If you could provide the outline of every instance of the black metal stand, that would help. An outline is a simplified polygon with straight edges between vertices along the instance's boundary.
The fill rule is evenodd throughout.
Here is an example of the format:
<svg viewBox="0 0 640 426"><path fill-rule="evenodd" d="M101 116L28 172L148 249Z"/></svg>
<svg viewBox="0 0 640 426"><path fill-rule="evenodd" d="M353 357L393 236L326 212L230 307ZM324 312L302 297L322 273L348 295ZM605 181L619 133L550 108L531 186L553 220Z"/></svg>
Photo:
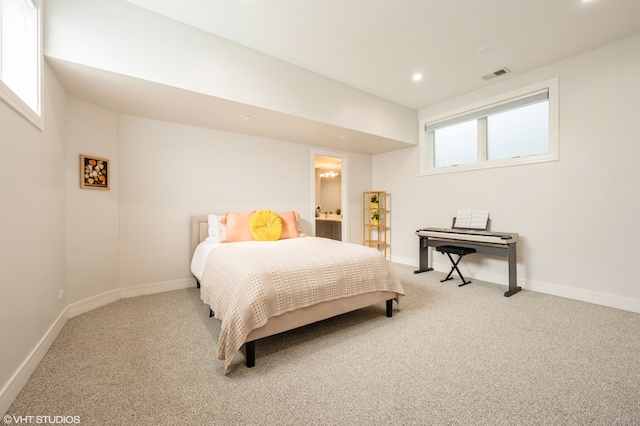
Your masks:
<svg viewBox="0 0 640 426"><path fill-rule="evenodd" d="M458 271L457 272L463 283L458 285L460 287L471 283L471 281L465 279L460 271L457 266L463 256L477 252L472 248L466 247L462 247L447 245L435 247L437 248L435 249L443 254L447 254L452 264L452 267L449 273L445 279L441 280L441 282L447 281L453 279L451 276L454 271ZM454 261L451 254L458 254L458 259Z"/></svg>
<svg viewBox="0 0 640 426"><path fill-rule="evenodd" d="M509 278L508 291L504 293L504 297L509 297L521 291L521 287L517 285L517 248L515 242L500 246L493 244L487 244L469 241L460 242L456 241L456 247L466 247L475 249L477 254L481 254L502 257L508 259L508 274ZM419 252L420 268L413 272L416 274L432 270L429 263L429 247L436 248L442 246L450 245L450 241L445 241L420 235L419 240Z"/></svg>
<svg viewBox="0 0 640 426"><path fill-rule="evenodd" d="M425 272L433 271L433 268L429 266L428 249L428 242L429 242L428 238L421 237L419 240L420 244L419 269L415 270L413 274L417 274Z"/></svg>

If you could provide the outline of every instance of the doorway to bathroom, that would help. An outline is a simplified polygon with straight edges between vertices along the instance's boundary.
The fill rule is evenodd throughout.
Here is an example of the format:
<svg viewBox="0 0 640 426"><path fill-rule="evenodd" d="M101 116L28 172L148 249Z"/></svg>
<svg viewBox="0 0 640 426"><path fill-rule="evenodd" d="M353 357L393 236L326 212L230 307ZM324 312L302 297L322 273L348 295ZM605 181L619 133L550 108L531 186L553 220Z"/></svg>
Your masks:
<svg viewBox="0 0 640 426"><path fill-rule="evenodd" d="M313 203L312 220L312 228L315 236L323 236L349 242L348 213L348 167L348 154L325 151L316 151L312 153L313 167L313 187L311 199ZM327 232L328 228L332 230L331 237Z"/></svg>

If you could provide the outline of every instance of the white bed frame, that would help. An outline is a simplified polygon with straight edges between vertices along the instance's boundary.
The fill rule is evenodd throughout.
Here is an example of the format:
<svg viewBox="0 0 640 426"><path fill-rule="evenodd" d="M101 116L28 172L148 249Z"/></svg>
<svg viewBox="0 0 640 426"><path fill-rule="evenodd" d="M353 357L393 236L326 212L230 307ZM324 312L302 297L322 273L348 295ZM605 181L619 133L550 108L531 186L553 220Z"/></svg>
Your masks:
<svg viewBox="0 0 640 426"><path fill-rule="evenodd" d="M386 302L386 317L392 317L393 301L398 295L394 292L385 291L364 294L321 303L277 316L269 319L265 325L250 332L245 340L245 348L246 364L249 368L255 366L255 341L259 339L287 331L336 316L383 302ZM191 221L191 256L193 256L196 246L208 237L208 216L194 216Z"/></svg>

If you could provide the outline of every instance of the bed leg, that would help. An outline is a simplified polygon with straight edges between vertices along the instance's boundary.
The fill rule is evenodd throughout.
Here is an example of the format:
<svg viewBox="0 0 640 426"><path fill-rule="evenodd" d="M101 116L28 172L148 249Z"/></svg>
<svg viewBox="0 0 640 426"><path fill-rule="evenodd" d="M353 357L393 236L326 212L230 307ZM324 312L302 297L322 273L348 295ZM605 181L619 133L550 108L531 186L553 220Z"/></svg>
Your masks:
<svg viewBox="0 0 640 426"><path fill-rule="evenodd" d="M386 301L386 316L388 317L392 317L393 305L393 299L391 299Z"/></svg>
<svg viewBox="0 0 640 426"><path fill-rule="evenodd" d="M245 345L246 368L251 368L255 366L255 339L254 341L246 342Z"/></svg>
<svg viewBox="0 0 640 426"><path fill-rule="evenodd" d="M210 307L210 311L209 316L210 318L214 316L214 312Z"/></svg>

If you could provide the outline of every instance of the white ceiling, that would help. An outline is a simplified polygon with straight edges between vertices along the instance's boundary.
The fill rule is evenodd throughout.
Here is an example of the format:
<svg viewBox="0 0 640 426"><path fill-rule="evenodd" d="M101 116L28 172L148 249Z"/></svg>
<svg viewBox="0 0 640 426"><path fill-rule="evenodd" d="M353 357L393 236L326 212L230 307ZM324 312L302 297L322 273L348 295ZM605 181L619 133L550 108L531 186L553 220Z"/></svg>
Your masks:
<svg viewBox="0 0 640 426"><path fill-rule="evenodd" d="M640 33L640 0L271 0L125 0L133 4L182 22L380 97L416 110L629 36ZM343 151L376 154L414 145L370 134L171 87L67 61L61 58L47 57L48 62L68 93L115 112L308 144ZM504 67L511 69L510 74L486 81L481 77ZM424 73L424 78L417 83L410 78L416 72ZM252 115L252 120L237 120L240 114ZM171 98L171 103L159 101Z"/></svg>
<svg viewBox="0 0 640 426"><path fill-rule="evenodd" d="M360 89L416 110L489 84L481 77L506 66L514 76L640 32L640 0L328 0L126 0L132 3ZM422 81L414 82L411 77L416 72L424 73Z"/></svg>

